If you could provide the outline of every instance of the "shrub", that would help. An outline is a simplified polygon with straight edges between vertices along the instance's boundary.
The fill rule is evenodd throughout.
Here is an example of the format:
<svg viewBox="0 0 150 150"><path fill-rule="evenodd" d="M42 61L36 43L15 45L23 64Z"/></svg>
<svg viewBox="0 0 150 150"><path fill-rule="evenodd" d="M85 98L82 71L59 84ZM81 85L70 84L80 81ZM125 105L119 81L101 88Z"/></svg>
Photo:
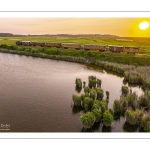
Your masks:
<svg viewBox="0 0 150 150"><path fill-rule="evenodd" d="M99 122L102 116L102 113L99 111L101 110L95 109L93 110L92 111L95 117L95 122Z"/></svg>
<svg viewBox="0 0 150 150"><path fill-rule="evenodd" d="M89 81L89 86L92 87L96 87L96 82L97 84L96 77L94 76L90 76L88 77Z"/></svg>
<svg viewBox="0 0 150 150"><path fill-rule="evenodd" d="M110 112L113 117L114 115L114 111L111 109L107 110Z"/></svg>
<svg viewBox="0 0 150 150"><path fill-rule="evenodd" d="M45 54L46 50L45 48L41 48L40 50L43 54L44 52Z"/></svg>
<svg viewBox="0 0 150 150"><path fill-rule="evenodd" d="M94 100L94 104L98 105L100 108L100 101L98 100Z"/></svg>
<svg viewBox="0 0 150 150"><path fill-rule="evenodd" d="M122 112L122 108L121 101L119 100L115 100L113 106L114 113L118 113Z"/></svg>
<svg viewBox="0 0 150 150"><path fill-rule="evenodd" d="M92 105L92 110L96 109L100 110L101 108L100 101L98 100L94 100L93 107Z"/></svg>
<svg viewBox="0 0 150 150"><path fill-rule="evenodd" d="M127 95L129 92L129 90L127 86L122 86L121 90L122 92L122 94Z"/></svg>
<svg viewBox="0 0 150 150"><path fill-rule="evenodd" d="M145 126L145 131L150 132L150 121L148 121Z"/></svg>
<svg viewBox="0 0 150 150"><path fill-rule="evenodd" d="M92 85L95 89L96 85L96 80L94 80L96 79L92 80Z"/></svg>
<svg viewBox="0 0 150 150"><path fill-rule="evenodd" d="M97 99L100 100L102 100L104 95L103 90L98 88L96 88L97 95Z"/></svg>
<svg viewBox="0 0 150 150"><path fill-rule="evenodd" d="M139 125L143 114L143 111L138 109L136 110L127 110L125 114L126 116L126 120L129 124L134 125Z"/></svg>
<svg viewBox="0 0 150 150"><path fill-rule="evenodd" d="M96 97L96 91L92 89L90 91L90 96L94 101Z"/></svg>
<svg viewBox="0 0 150 150"><path fill-rule="evenodd" d="M85 88L86 83L87 82L83 81L83 85Z"/></svg>
<svg viewBox="0 0 150 150"><path fill-rule="evenodd" d="M110 95L109 91L106 91L106 95L107 99L109 99L109 95Z"/></svg>
<svg viewBox="0 0 150 150"><path fill-rule="evenodd" d="M128 101L127 100L123 100L122 105L122 109L124 112L127 108L128 106Z"/></svg>
<svg viewBox="0 0 150 150"><path fill-rule="evenodd" d="M89 93L85 93L85 97L89 97L90 99L90 97Z"/></svg>
<svg viewBox="0 0 150 150"><path fill-rule="evenodd" d="M56 55L60 55L61 53L60 49L59 51L58 49L55 53Z"/></svg>
<svg viewBox="0 0 150 150"><path fill-rule="evenodd" d="M111 126L112 122L113 122L113 117L111 113L107 110L106 110L103 115L103 124L106 126Z"/></svg>
<svg viewBox="0 0 150 150"><path fill-rule="evenodd" d="M89 52L86 54L90 57L92 57L93 56L91 52Z"/></svg>
<svg viewBox="0 0 150 150"><path fill-rule="evenodd" d="M16 50L17 48L17 46L13 46L13 45L9 47L11 50Z"/></svg>
<svg viewBox="0 0 150 150"><path fill-rule="evenodd" d="M85 86L87 87L84 87L84 91L85 93L89 93L89 87Z"/></svg>
<svg viewBox="0 0 150 150"><path fill-rule="evenodd" d="M150 82L144 81L143 85L142 86L143 89L146 90L150 90Z"/></svg>
<svg viewBox="0 0 150 150"><path fill-rule="evenodd" d="M83 127L86 128L91 128L94 124L96 119L93 113L91 112L87 112L87 113L82 115L81 117L80 115L80 122L81 122Z"/></svg>
<svg viewBox="0 0 150 150"><path fill-rule="evenodd" d="M128 107L129 106L133 107L131 108L135 110L137 108L138 108L139 103L138 102L138 97L136 93L134 92L135 93L131 93L127 95L125 99L128 103Z"/></svg>
<svg viewBox="0 0 150 150"><path fill-rule="evenodd" d="M97 86L100 87L101 87L101 85L102 81L99 79L97 79Z"/></svg>
<svg viewBox="0 0 150 150"><path fill-rule="evenodd" d="M8 48L10 47L6 44L1 44L0 47L3 48Z"/></svg>
<svg viewBox="0 0 150 150"><path fill-rule="evenodd" d="M85 96L84 103L84 110L87 111L91 109L93 105L94 102L93 99L86 97Z"/></svg>
<svg viewBox="0 0 150 150"><path fill-rule="evenodd" d="M82 83L81 79L77 78L76 77L76 81L75 84L76 82L76 87L81 88L82 88Z"/></svg>
<svg viewBox="0 0 150 150"><path fill-rule="evenodd" d="M85 94L81 94L81 101L84 102L85 96Z"/></svg>
<svg viewBox="0 0 150 150"><path fill-rule="evenodd" d="M76 86L75 89L78 93L80 93L82 89L82 88Z"/></svg>
<svg viewBox="0 0 150 150"><path fill-rule="evenodd" d="M95 109L100 110L100 107L98 105L94 104L93 105L91 110L93 111Z"/></svg>
<svg viewBox="0 0 150 150"><path fill-rule="evenodd" d="M94 79L89 79L89 87L92 87L90 88L94 87L95 89L96 85L96 80Z"/></svg>
<svg viewBox="0 0 150 150"><path fill-rule="evenodd" d="M149 113L145 115L141 118L141 122L140 125L144 130L145 131L150 132L150 114Z"/></svg>
<svg viewBox="0 0 150 150"><path fill-rule="evenodd" d="M106 111L106 105L102 100L100 103L100 107L102 114Z"/></svg>
<svg viewBox="0 0 150 150"><path fill-rule="evenodd" d="M100 101L103 102L106 108L108 107L109 100L107 99Z"/></svg>
<svg viewBox="0 0 150 150"><path fill-rule="evenodd" d="M129 73L128 76L127 81L128 79L129 83L142 84L143 83L143 79L141 75L137 72L133 72L133 71Z"/></svg>
<svg viewBox="0 0 150 150"><path fill-rule="evenodd" d="M74 94L72 96L73 101L75 106L80 106L81 104L81 97Z"/></svg>
<svg viewBox="0 0 150 150"><path fill-rule="evenodd" d="M150 92L148 91L147 90L144 94L139 97L139 101L140 105L141 106L145 107L149 109L150 107Z"/></svg>

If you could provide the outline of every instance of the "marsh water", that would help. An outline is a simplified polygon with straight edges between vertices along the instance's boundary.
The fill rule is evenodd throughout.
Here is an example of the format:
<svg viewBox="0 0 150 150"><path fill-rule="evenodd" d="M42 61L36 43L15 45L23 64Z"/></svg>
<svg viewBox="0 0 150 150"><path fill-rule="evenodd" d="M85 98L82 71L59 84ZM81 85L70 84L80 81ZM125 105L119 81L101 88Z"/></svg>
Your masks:
<svg viewBox="0 0 150 150"><path fill-rule="evenodd" d="M112 108L114 99L119 99L121 92L121 86L125 84L128 86L139 95L143 93L142 89L137 85L129 85L123 82L123 77L108 71L98 68L93 67L93 66L54 60L38 58L27 56L23 56L12 54L8 54L0 53L0 124L6 125L10 125L10 130L7 132L80 132L84 131L85 132L89 131L96 132L139 132L138 128L131 126L127 124L124 116L119 117L114 120L112 127L108 128L105 127L100 123L95 124L91 129L86 131L82 129L79 118L83 113L82 108L77 108L73 106L72 99L72 94L76 94L79 95L83 92L83 88L79 93L75 87L75 79L80 78L88 84L88 76L93 75L102 80L102 90L111 92L110 93L109 103L108 107ZM5 132L8 130L0 130L0 132Z"/></svg>

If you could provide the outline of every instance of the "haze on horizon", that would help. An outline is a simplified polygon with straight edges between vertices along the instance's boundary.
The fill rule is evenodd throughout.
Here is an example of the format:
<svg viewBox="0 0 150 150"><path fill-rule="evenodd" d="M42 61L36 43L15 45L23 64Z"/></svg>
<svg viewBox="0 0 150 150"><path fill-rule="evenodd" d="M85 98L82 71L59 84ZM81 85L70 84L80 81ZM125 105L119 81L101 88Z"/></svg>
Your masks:
<svg viewBox="0 0 150 150"><path fill-rule="evenodd" d="M126 37L150 37L150 27L145 30L140 30L140 28L138 27L141 22L145 21L149 23L150 23L150 18L0 18L1 25L0 26L0 33L24 34L28 35L29 34L33 35L34 34L38 34L36 35L43 34L108 34Z"/></svg>

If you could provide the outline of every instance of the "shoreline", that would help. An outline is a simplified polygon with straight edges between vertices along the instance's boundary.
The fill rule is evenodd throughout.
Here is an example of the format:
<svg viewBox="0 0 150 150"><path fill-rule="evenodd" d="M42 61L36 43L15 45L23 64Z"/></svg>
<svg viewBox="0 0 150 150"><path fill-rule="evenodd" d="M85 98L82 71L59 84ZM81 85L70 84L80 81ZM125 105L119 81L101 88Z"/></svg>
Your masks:
<svg viewBox="0 0 150 150"><path fill-rule="evenodd" d="M125 81L132 84L142 85L144 90L150 90L150 82L147 82L150 80L149 78L147 79L141 75L139 75L139 71L138 70L140 67L141 66L127 65L116 63L106 61L96 60L91 59L93 58L78 57L66 55L56 55L40 53L39 52L37 53L28 52L24 51L10 50L2 48L0 48L0 52L3 53L15 54L28 56L42 58L57 60L61 60L64 61L80 63L85 65L89 65L89 64L93 65L97 67L100 67L113 72L119 74L123 76ZM130 78L133 78L132 74L133 76L134 74L135 79L130 80ZM137 72L132 72L132 70L137 70ZM143 68L141 67L142 70L144 67L143 65ZM143 72L144 73L145 69Z"/></svg>

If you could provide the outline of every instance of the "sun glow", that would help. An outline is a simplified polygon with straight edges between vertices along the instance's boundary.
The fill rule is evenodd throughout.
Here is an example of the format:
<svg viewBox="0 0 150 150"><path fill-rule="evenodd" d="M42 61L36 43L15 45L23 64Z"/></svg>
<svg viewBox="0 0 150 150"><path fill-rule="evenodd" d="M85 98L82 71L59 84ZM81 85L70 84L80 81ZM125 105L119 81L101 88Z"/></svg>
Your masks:
<svg viewBox="0 0 150 150"><path fill-rule="evenodd" d="M141 30L145 30L149 27L149 23L145 21L143 23L142 21L139 25L139 27Z"/></svg>

